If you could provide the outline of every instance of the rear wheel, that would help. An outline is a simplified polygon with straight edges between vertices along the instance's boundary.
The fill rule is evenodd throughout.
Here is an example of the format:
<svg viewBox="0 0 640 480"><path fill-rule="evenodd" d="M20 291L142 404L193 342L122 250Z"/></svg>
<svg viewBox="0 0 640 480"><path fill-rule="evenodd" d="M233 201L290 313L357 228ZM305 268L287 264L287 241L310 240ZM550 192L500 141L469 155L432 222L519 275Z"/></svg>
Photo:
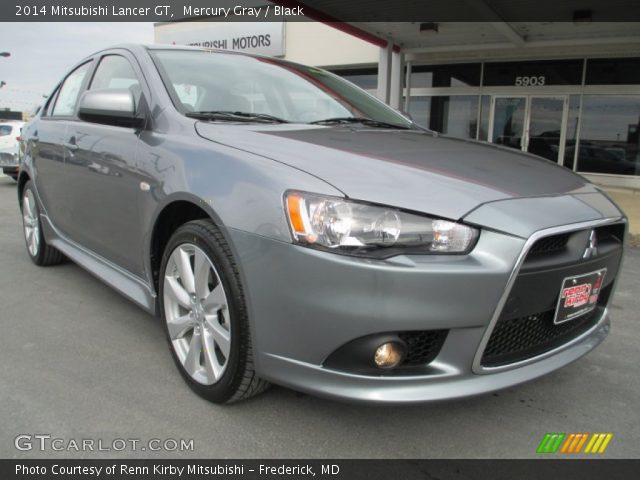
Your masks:
<svg viewBox="0 0 640 480"><path fill-rule="evenodd" d="M45 266L61 263L64 258L62 254L53 247L47 244L42 231L39 209L33 187L32 182L28 181L25 185L22 195L21 209L23 220L23 227L27 249L31 259L36 265Z"/></svg>
<svg viewBox="0 0 640 480"><path fill-rule="evenodd" d="M237 268L228 245L217 227L209 220L197 220L186 224L179 228L170 239L163 256L160 280L160 300L162 317L165 321L166 333L175 363L186 382L199 395L215 403L229 403L248 398L265 390L269 384L254 373L253 356L246 305Z"/></svg>

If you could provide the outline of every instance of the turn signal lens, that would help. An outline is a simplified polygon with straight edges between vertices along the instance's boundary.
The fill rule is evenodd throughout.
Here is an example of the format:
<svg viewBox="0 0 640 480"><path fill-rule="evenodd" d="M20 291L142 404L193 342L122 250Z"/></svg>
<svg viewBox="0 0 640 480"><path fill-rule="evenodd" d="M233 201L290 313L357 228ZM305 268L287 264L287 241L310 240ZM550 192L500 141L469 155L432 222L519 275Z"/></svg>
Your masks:
<svg viewBox="0 0 640 480"><path fill-rule="evenodd" d="M393 368L399 365L403 356L403 350L397 343L389 342L378 347L375 353L374 360L377 367L382 368Z"/></svg>
<svg viewBox="0 0 640 480"><path fill-rule="evenodd" d="M298 195L293 194L287 197L287 204L290 221L293 228L296 234L304 234L305 230L304 223L301 214L301 207L302 197Z"/></svg>

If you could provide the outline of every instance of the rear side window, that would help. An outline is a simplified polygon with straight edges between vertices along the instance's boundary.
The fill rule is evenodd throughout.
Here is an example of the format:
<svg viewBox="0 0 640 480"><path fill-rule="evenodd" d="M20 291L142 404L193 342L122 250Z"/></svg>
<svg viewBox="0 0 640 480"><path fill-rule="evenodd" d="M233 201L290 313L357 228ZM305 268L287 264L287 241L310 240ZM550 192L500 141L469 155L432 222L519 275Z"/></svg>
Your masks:
<svg viewBox="0 0 640 480"><path fill-rule="evenodd" d="M89 70L91 62L87 62L76 69L66 78L59 91L54 108L53 109L52 116L70 116L74 114L76 105L79 97L84 80Z"/></svg>
<svg viewBox="0 0 640 480"><path fill-rule="evenodd" d="M13 128L9 125L0 125L0 137L11 135L12 129Z"/></svg>

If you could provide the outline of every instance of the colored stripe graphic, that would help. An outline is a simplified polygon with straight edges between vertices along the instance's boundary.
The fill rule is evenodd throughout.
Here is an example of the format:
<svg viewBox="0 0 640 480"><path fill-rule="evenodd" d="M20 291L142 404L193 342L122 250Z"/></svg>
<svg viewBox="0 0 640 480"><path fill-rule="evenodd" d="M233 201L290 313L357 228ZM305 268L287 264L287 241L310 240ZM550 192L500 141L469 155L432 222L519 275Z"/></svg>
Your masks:
<svg viewBox="0 0 640 480"><path fill-rule="evenodd" d="M587 446L584 453L589 453L593 454L598 453L604 453L607 447L613 436L613 433L594 433Z"/></svg>
<svg viewBox="0 0 640 480"><path fill-rule="evenodd" d="M578 433L563 433L551 432L545 434L537 449L537 453L546 454L552 454L556 453L567 454L577 454L581 453L600 454L604 453L613 437L613 433L597 433L591 434L586 432ZM586 443L586 448L583 449Z"/></svg>
<svg viewBox="0 0 640 480"><path fill-rule="evenodd" d="M538 447L537 453L546 453L551 454L556 453L567 433L547 433L543 438Z"/></svg>
<svg viewBox="0 0 640 480"><path fill-rule="evenodd" d="M589 436L589 433L571 433L567 438L562 447L559 453L564 453L575 454L580 453L581 449L584 444Z"/></svg>

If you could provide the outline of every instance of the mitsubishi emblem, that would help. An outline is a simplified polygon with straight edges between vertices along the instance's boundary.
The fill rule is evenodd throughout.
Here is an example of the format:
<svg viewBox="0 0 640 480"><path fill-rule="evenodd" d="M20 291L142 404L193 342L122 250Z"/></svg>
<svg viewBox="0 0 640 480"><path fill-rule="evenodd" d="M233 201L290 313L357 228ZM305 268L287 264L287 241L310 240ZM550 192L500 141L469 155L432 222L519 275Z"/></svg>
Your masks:
<svg viewBox="0 0 640 480"><path fill-rule="evenodd" d="M595 230L591 230L588 246L585 250L583 255L583 259L588 259L592 257L597 256L598 252L597 245L597 241L596 234Z"/></svg>

